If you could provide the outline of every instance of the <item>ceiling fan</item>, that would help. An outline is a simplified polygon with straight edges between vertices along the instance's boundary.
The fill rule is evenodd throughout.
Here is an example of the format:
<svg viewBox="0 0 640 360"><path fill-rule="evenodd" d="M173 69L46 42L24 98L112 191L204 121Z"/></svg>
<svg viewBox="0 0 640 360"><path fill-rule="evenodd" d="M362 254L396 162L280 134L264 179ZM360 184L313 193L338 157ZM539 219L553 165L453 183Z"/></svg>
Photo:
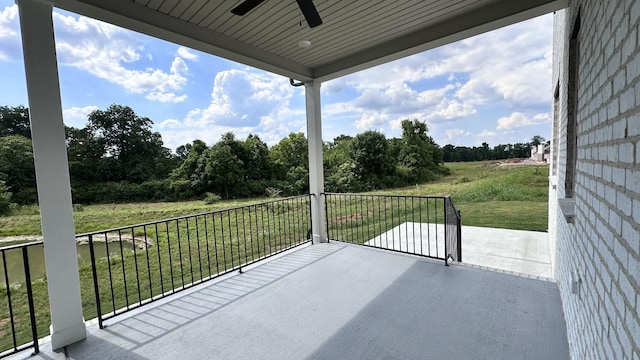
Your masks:
<svg viewBox="0 0 640 360"><path fill-rule="evenodd" d="M296 0L300 9L306 20L310 28L313 28L322 24L322 20L312 0ZM236 15L242 16L252 10L266 0L245 0L237 6L230 11Z"/></svg>

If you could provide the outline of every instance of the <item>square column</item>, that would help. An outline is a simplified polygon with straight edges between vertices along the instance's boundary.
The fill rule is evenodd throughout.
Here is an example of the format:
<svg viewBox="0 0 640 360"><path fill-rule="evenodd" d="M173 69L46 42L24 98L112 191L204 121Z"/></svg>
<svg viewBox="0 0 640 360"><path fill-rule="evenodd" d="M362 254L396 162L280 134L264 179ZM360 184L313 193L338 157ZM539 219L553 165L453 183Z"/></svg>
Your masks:
<svg viewBox="0 0 640 360"><path fill-rule="evenodd" d="M327 242L326 221L324 206L324 200L322 196L324 192L323 150L320 96L320 82L314 81L305 82L306 111L307 119L308 155L309 161L309 190L312 195L311 200L312 233L313 244Z"/></svg>
<svg viewBox="0 0 640 360"><path fill-rule="evenodd" d="M19 10L30 115L31 129L44 247L45 262L50 304L51 324L51 341L54 350L86 338L86 331L82 310L71 192L65 134L62 111L52 16L53 6L51 2L40 0L16 0Z"/></svg>

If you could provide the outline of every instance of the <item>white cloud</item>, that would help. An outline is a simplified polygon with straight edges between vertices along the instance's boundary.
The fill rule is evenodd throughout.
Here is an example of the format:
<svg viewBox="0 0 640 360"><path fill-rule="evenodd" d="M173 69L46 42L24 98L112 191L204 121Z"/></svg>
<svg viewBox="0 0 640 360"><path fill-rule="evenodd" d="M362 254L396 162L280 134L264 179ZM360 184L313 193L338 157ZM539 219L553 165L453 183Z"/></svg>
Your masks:
<svg viewBox="0 0 640 360"><path fill-rule="evenodd" d="M90 112L100 109L96 106L90 105L91 106L79 107L73 107L63 110L63 117L66 119L75 119L86 120Z"/></svg>
<svg viewBox="0 0 640 360"><path fill-rule="evenodd" d="M329 94L338 93L347 88L355 89L360 95L350 104L331 104L325 108L331 116L347 113L358 114L357 126L372 122L372 118L381 119L390 119L390 128L400 118L415 118L432 123L460 119L477 113L481 106L498 106L527 109L547 107L551 94L550 84L551 70L551 46L552 16L545 16L481 35L331 81L325 92ZM426 83L431 89L423 91Z"/></svg>
<svg viewBox="0 0 640 360"><path fill-rule="evenodd" d="M176 56L180 57L180 58L193 61L198 59L198 55L190 50L191 49L182 46L178 48L176 52Z"/></svg>
<svg viewBox="0 0 640 360"><path fill-rule="evenodd" d="M478 140L479 139L483 139L496 137L500 134L499 133L495 131L491 131L487 129L485 129L477 135Z"/></svg>
<svg viewBox="0 0 640 360"><path fill-rule="evenodd" d="M122 87L125 91L136 94L143 94L150 100L169 102L180 102L187 98L187 94L176 94L182 91L187 82L188 68L182 57L175 57L172 62L168 71L157 68L135 69L141 58L153 58L152 54L144 52L144 43L140 42L141 37L130 31L92 19L80 16L64 15L55 9L53 13L58 60L60 64L74 67ZM21 57L20 44L20 36L17 5L11 5L0 11L0 60L16 60ZM178 53L191 60L195 54L179 49Z"/></svg>
<svg viewBox="0 0 640 360"><path fill-rule="evenodd" d="M188 96L185 94L181 95L177 95L171 92L164 92L154 91L147 94L146 97L147 99L157 101L168 103L168 102L177 103L186 100Z"/></svg>
<svg viewBox="0 0 640 360"><path fill-rule="evenodd" d="M457 140L462 137L466 137L474 135L473 134L467 130L461 129L451 129L446 131L446 137L445 141L449 143L453 140Z"/></svg>
<svg viewBox="0 0 640 360"><path fill-rule="evenodd" d="M504 130L536 125L537 125L549 122L551 118L550 114L546 113L538 114L530 118L524 114L519 112L513 112L510 116L506 117L502 117L498 119L497 124L497 130Z"/></svg>
<svg viewBox="0 0 640 360"><path fill-rule="evenodd" d="M190 124L214 124L235 127L241 127L245 126L254 127L263 123L273 123L278 117L279 113L288 108L289 102L293 95L293 89L283 77L271 74L232 69L220 72L216 75L211 96L211 103L206 109L194 109L188 114L186 122Z"/></svg>
<svg viewBox="0 0 640 360"><path fill-rule="evenodd" d="M360 119L354 122L355 127L362 130L367 130L379 128L382 125L389 123L389 118L387 114L375 113L364 113Z"/></svg>
<svg viewBox="0 0 640 360"><path fill-rule="evenodd" d="M162 131L164 141L167 146L173 148L197 138L211 144L218 141L222 133L232 131L239 138L245 138L249 133L259 134L263 141L270 145L276 143L290 132L305 128L305 109L292 108L290 103L294 96L294 88L289 85L288 79L280 76L248 69L233 69L219 72L214 79L211 95L211 103L205 108L195 108L188 112L182 120L168 119L157 125Z"/></svg>
<svg viewBox="0 0 640 360"><path fill-rule="evenodd" d="M5 8L0 11L0 60L18 60L21 56L21 48L19 28L18 17L18 8L16 4Z"/></svg>
<svg viewBox="0 0 640 360"><path fill-rule="evenodd" d="M181 126L181 122L179 120L173 119L167 119L156 125L158 128L163 129L179 128Z"/></svg>

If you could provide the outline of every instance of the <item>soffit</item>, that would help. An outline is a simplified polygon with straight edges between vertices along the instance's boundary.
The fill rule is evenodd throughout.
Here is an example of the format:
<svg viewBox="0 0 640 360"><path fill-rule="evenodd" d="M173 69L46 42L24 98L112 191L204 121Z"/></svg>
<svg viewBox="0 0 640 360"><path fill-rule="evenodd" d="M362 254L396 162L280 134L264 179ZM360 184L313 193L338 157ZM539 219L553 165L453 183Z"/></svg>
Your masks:
<svg viewBox="0 0 640 360"><path fill-rule="evenodd" d="M307 26L295 0L267 0L243 17L229 12L242 0L54 0L54 6L67 10L242 63L303 81L313 79L328 80L484 32L566 7L568 0L361 0L314 0L324 24L311 29ZM299 40L308 40L312 45L306 49L298 47Z"/></svg>

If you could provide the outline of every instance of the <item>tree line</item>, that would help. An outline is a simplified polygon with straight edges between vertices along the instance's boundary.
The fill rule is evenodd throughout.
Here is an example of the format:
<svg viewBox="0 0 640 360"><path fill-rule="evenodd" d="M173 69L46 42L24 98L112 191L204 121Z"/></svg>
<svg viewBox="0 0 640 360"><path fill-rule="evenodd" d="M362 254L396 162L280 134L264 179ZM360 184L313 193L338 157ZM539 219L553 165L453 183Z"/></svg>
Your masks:
<svg viewBox="0 0 640 360"><path fill-rule="evenodd" d="M543 136L535 135L530 142L525 143L505 144L500 144L491 148L488 143L484 142L478 147L456 146L450 144L446 145L442 148L443 152L443 158L445 162L464 162L490 160L500 160L526 158L530 158L532 148L542 144L549 144Z"/></svg>
<svg viewBox="0 0 640 360"><path fill-rule="evenodd" d="M209 198L237 198L270 195L296 195L308 192L308 143L303 133L292 133L270 148L258 135L251 134L240 140L231 132L222 134L220 140L211 146L198 139L180 146L173 152L164 146L161 134L152 130L152 120L139 116L130 107L114 104L103 110L95 110L88 115L86 126L82 128L66 127L67 146L73 201L80 204L146 201L176 201ZM332 192L357 192L411 185L432 180L449 173L444 162L490 160L529 157L531 146L544 142L544 137L534 136L531 143L523 143L500 145L490 148L486 142L480 147L468 147L448 145L441 147L429 135L426 123L416 120L405 120L401 122L402 134L399 138L387 138L379 131L366 131L355 136L341 135L323 145L325 181L325 190ZM37 202L35 174L28 109L23 106L0 106L0 214L8 212L12 204L32 204Z"/></svg>
<svg viewBox="0 0 640 360"><path fill-rule="evenodd" d="M174 153L163 145L161 134L152 130L152 120L138 115L130 107L114 104L103 110L95 110L88 115L86 126L82 128L66 127L67 146L73 201L80 204L145 201L172 201L200 199L208 195L213 197L236 198L278 194L287 195L302 194L308 192L308 141L302 133L291 133L271 148L254 133L240 140L231 132L222 134L220 140L211 146L200 140L179 146ZM443 151L429 135L427 125L419 120L404 120L402 124L402 137L388 139L380 132L366 131L353 137L342 135L324 144L325 191L355 192L407 185L429 181L449 172L444 165ZM11 204L31 204L37 202L35 174L28 110L25 106L0 106L0 213L7 212Z"/></svg>

